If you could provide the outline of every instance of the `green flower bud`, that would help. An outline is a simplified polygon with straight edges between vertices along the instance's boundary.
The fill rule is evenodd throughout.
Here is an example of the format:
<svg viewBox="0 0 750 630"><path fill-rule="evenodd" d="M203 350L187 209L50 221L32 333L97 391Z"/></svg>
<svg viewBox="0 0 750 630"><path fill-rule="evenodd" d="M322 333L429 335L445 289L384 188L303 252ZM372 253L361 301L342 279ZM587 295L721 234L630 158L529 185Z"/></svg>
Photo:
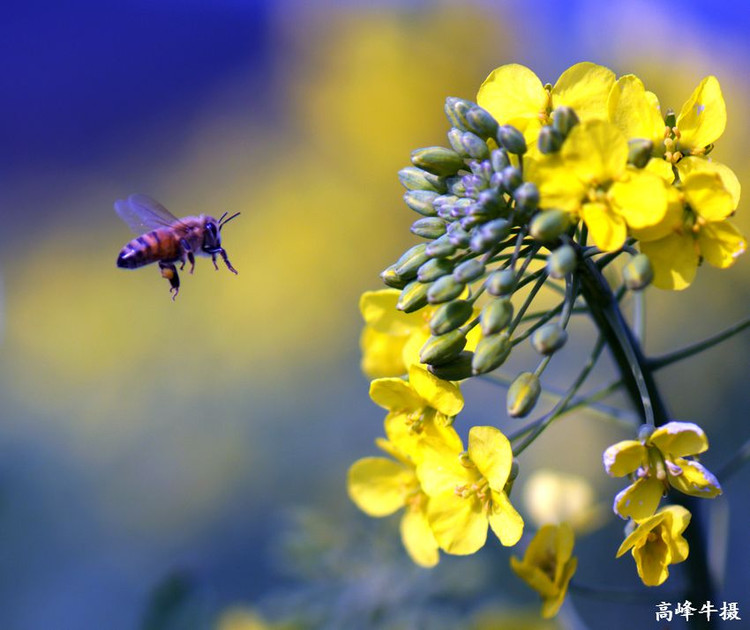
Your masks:
<svg viewBox="0 0 750 630"><path fill-rule="evenodd" d="M502 172L510 163L507 153L504 149L494 149L491 154L491 164L494 171L498 173Z"/></svg>
<svg viewBox="0 0 750 630"><path fill-rule="evenodd" d="M628 163L640 169L645 167L649 161L651 157L653 149L653 141L646 139L631 139L628 143Z"/></svg>
<svg viewBox="0 0 750 630"><path fill-rule="evenodd" d="M503 296L511 294L515 286L515 272L510 269L494 271L487 279L486 286L488 293L494 296Z"/></svg>
<svg viewBox="0 0 750 630"><path fill-rule="evenodd" d="M504 363L510 354L512 347L508 333L501 333L482 338L477 345L472 362L472 370L475 375L492 371Z"/></svg>
<svg viewBox="0 0 750 630"><path fill-rule="evenodd" d="M520 211L528 213L535 211L537 209L540 199L540 194L536 185L530 182L524 182L513 191L513 197L516 202L516 206Z"/></svg>
<svg viewBox="0 0 750 630"><path fill-rule="evenodd" d="M398 289L402 289L407 285L407 281L395 272L395 266L391 265L382 272L381 272L380 276L383 282L389 287Z"/></svg>
<svg viewBox="0 0 750 630"><path fill-rule="evenodd" d="M541 386L538 377L533 373L529 372L525 372L518 375L509 388L507 395L507 411L509 416L516 418L522 418L529 414L537 402L541 392Z"/></svg>
<svg viewBox="0 0 750 630"><path fill-rule="evenodd" d="M478 160L483 160L488 158L490 154L489 148L486 142L482 138L471 132L464 132L461 136L461 146L463 147L465 155Z"/></svg>
<svg viewBox="0 0 750 630"><path fill-rule="evenodd" d="M524 137L522 133L514 127L507 125L503 125L498 128L497 137L498 143L509 152L514 154L521 155L527 152L527 145Z"/></svg>
<svg viewBox="0 0 750 630"><path fill-rule="evenodd" d="M434 258L429 260L420 267L417 274L417 277L420 282L430 282L453 272L453 262L444 258Z"/></svg>
<svg viewBox="0 0 750 630"><path fill-rule="evenodd" d="M427 305L427 293L431 285L414 281L405 286L399 297L396 308L406 313L410 313L418 310Z"/></svg>
<svg viewBox="0 0 750 630"><path fill-rule="evenodd" d="M447 234L446 234L426 245L426 253L429 258L446 258L454 254L456 250L456 246L451 242Z"/></svg>
<svg viewBox="0 0 750 630"><path fill-rule="evenodd" d="M402 168L397 174L401 183L404 187L410 190L426 190L441 193L445 192L447 188L444 179L413 166Z"/></svg>
<svg viewBox="0 0 750 630"><path fill-rule="evenodd" d="M489 112L478 106L474 106L466 112L465 117L467 123L471 131L486 140L486 139L495 137L498 129L498 123Z"/></svg>
<svg viewBox="0 0 750 630"><path fill-rule="evenodd" d="M552 278L559 279L572 272L575 268L577 264L577 259L575 251L571 245L563 245L549 254L547 258L546 265L548 275Z"/></svg>
<svg viewBox="0 0 750 630"><path fill-rule="evenodd" d="M564 138L566 138L574 126L579 123L579 119L575 112L572 108L565 106L560 106L555 109L552 116L552 125L555 131L559 132Z"/></svg>
<svg viewBox="0 0 750 630"><path fill-rule="evenodd" d="M495 299L487 303L484 307L481 314L481 325L482 331L485 336L489 336L499 332L506 328L510 323L512 319L514 310L512 303L508 298Z"/></svg>
<svg viewBox="0 0 750 630"><path fill-rule="evenodd" d="M446 225L443 219L436 217L426 217L419 219L412 224L410 231L414 234L423 238L432 239L440 238L439 237L446 233Z"/></svg>
<svg viewBox="0 0 750 630"><path fill-rule="evenodd" d="M445 113L451 125L462 130L467 130L468 128L466 117L467 112L473 107L476 107L476 105L467 100L455 97L447 97L445 104Z"/></svg>
<svg viewBox="0 0 750 630"><path fill-rule="evenodd" d="M565 329L557 323L553 322L540 327L532 336L531 343L536 351L543 355L550 355L563 347L567 340L568 335Z"/></svg>
<svg viewBox="0 0 750 630"><path fill-rule="evenodd" d="M424 345L420 352L420 361L432 365L438 365L446 363L456 358L461 352L465 346L466 342L465 334L461 329L457 329L443 335L435 336L431 336Z"/></svg>
<svg viewBox="0 0 750 630"><path fill-rule="evenodd" d="M568 213L562 210L556 209L542 210L532 219L529 230L530 234L535 240L548 243L554 241L566 231L570 226L570 218Z"/></svg>
<svg viewBox="0 0 750 630"><path fill-rule="evenodd" d="M471 361L472 363L473 353L468 351L462 351L458 356L448 362L437 365L429 365L428 370L434 375L443 380L456 381L468 378L472 375Z"/></svg>
<svg viewBox="0 0 750 630"><path fill-rule="evenodd" d="M626 287L632 291L642 290L652 282L654 273L653 268L647 256L641 253L633 257L623 268L623 276Z"/></svg>
<svg viewBox="0 0 750 630"><path fill-rule="evenodd" d="M485 268L481 261L477 259L470 259L458 265L453 272L453 277L457 282L466 283L476 279L483 275Z"/></svg>
<svg viewBox="0 0 750 630"><path fill-rule="evenodd" d="M473 314L473 304L464 300L455 300L440 305L434 312L430 320L429 324L431 332L435 335L441 335L451 331L463 325Z"/></svg>
<svg viewBox="0 0 750 630"><path fill-rule="evenodd" d="M672 108L668 108L665 115L665 126L671 129L675 127L677 123L676 122L676 114Z"/></svg>
<svg viewBox="0 0 750 630"><path fill-rule="evenodd" d="M556 153L560 150L566 137L556 129L550 126L545 126L541 128L538 138L538 147L541 153L546 154Z"/></svg>
<svg viewBox="0 0 750 630"><path fill-rule="evenodd" d="M447 275L441 277L434 282L427 294L427 299L430 304L438 304L450 301L458 297L463 292L465 285L456 281L452 276Z"/></svg>
<svg viewBox="0 0 750 630"><path fill-rule="evenodd" d="M393 266L395 273L401 277L408 280L415 277L419 267L427 261L429 257L426 252L427 245L423 242L408 249L398 260Z"/></svg>
<svg viewBox="0 0 750 630"><path fill-rule="evenodd" d="M424 190L412 190L405 193L403 198L408 207L418 213L424 216L437 216L437 212L431 203L438 197L438 193L434 191Z"/></svg>
<svg viewBox="0 0 750 630"><path fill-rule="evenodd" d="M458 153L450 149L443 147L436 146L419 149L412 152L411 157L412 163L416 166L437 176L448 176L456 174L458 170L464 167L464 160Z"/></svg>
<svg viewBox="0 0 750 630"><path fill-rule="evenodd" d="M519 169L513 166L509 166L502 170L502 177L503 185L507 191L514 191L523 182L521 173Z"/></svg>

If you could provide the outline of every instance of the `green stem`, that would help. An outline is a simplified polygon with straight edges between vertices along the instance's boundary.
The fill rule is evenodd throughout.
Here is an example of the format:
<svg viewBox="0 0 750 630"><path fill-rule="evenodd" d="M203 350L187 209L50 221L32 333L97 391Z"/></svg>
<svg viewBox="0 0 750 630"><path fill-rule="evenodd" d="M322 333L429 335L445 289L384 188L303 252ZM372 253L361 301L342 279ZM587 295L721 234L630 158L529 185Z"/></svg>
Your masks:
<svg viewBox="0 0 750 630"><path fill-rule="evenodd" d="M750 458L750 440L747 440L740 449L718 472L717 477L722 484L733 474L739 470Z"/></svg>

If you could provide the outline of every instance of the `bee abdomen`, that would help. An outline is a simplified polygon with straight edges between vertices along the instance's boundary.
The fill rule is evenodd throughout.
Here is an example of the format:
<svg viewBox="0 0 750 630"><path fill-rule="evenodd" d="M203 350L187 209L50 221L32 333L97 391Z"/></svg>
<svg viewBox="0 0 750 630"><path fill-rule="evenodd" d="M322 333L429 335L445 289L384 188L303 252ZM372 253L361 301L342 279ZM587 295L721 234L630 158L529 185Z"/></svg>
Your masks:
<svg viewBox="0 0 750 630"><path fill-rule="evenodd" d="M159 247L164 244L156 230L147 234L142 235L131 241L123 247L118 256L117 261L117 266L121 268L128 268L133 269L154 262L163 257L166 252L159 251L164 247Z"/></svg>

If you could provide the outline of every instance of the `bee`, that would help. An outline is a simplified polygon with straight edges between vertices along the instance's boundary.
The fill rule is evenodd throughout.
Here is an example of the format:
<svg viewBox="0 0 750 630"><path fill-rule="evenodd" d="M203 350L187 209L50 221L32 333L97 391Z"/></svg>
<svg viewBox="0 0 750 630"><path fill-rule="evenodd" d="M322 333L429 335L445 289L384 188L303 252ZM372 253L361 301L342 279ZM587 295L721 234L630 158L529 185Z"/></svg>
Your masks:
<svg viewBox="0 0 750 630"><path fill-rule="evenodd" d="M177 218L162 205L145 195L136 194L115 202L114 207L116 212L138 236L122 248L117 259L117 267L133 269L157 262L161 271L161 275L169 281L173 301L179 292L180 282L175 263L180 263L180 270L184 269L186 262L190 262L192 275L195 265L195 254L211 256L214 267L218 270L216 258L219 254L230 271L237 274L221 244L221 230L224 225L238 216L239 212L228 217L226 212L218 219L205 215Z"/></svg>

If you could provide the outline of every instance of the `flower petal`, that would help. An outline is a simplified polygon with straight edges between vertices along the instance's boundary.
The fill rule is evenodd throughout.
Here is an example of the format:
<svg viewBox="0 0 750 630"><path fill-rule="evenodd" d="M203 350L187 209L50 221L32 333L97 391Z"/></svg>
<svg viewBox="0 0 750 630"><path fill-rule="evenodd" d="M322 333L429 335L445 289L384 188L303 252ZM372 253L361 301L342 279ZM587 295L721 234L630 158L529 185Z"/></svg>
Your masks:
<svg viewBox="0 0 750 630"><path fill-rule="evenodd" d="M716 267L723 268L731 266L736 260L741 255L747 250L747 244L745 238L729 220L706 224L699 234L699 243L701 255L707 262Z"/></svg>
<svg viewBox="0 0 750 630"><path fill-rule="evenodd" d="M668 467L668 478L669 482L674 488L683 493L692 496L704 498L713 498L723 493L720 484L714 475L698 462L680 458L676 458L674 462L683 472L677 475L672 475Z"/></svg>
<svg viewBox="0 0 750 630"><path fill-rule="evenodd" d="M575 174L582 182L602 184L617 178L625 171L628 157L628 144L626 139L616 126L604 120L591 120L575 126L571 131L564 143L560 154L567 167L574 170Z"/></svg>
<svg viewBox="0 0 750 630"><path fill-rule="evenodd" d="M425 511L408 507L405 512L400 524L400 532L403 543L412 560L417 564L424 567L434 567L439 561L438 545L427 519Z"/></svg>
<svg viewBox="0 0 750 630"><path fill-rule="evenodd" d="M390 411L409 411L416 410L424 406L424 402L416 393L410 383L400 378L387 377L374 380L371 382L369 392L371 399L378 405Z"/></svg>
<svg viewBox="0 0 750 630"><path fill-rule="evenodd" d="M558 591L557 585L553 583L549 576L536 565L527 561L526 556L522 561L515 556L511 556L510 563L512 570L533 589L539 593L544 598L554 598Z"/></svg>
<svg viewBox="0 0 750 630"><path fill-rule="evenodd" d="M362 316L366 324L381 332L393 335L407 335L413 328L422 324L421 314L413 313L408 314L395 309L401 292L393 288L374 291L366 291L360 296L359 306Z"/></svg>
<svg viewBox="0 0 750 630"><path fill-rule="evenodd" d="M614 512L624 519L630 518L640 520L653 515L658 506L664 491L664 484L654 477L642 477L616 495L614 502Z"/></svg>
<svg viewBox="0 0 750 630"><path fill-rule="evenodd" d="M687 156L679 161L676 166L681 179L684 180L690 173L697 172L705 172L718 174L720 176L723 186L732 197L734 207L736 208L739 204L741 193L741 185L735 173L727 166L713 160L692 156Z"/></svg>
<svg viewBox="0 0 750 630"><path fill-rule="evenodd" d="M724 187L723 181L718 173L712 173L705 171L694 171L686 176L683 182L683 190L686 201L699 216L706 221L712 222L721 221L731 215L735 209L733 197Z"/></svg>
<svg viewBox="0 0 750 630"><path fill-rule="evenodd" d="M638 522L638 526L624 540L616 553L617 559L633 547L643 545L647 541L648 535L652 530L666 519L666 515L662 509L659 512L649 517Z"/></svg>
<svg viewBox="0 0 750 630"><path fill-rule="evenodd" d="M682 457L702 453L708 449L708 441L704 431L696 423L673 421L656 428L648 439L648 443L656 447L667 457Z"/></svg>
<svg viewBox="0 0 750 630"><path fill-rule="evenodd" d="M491 490L492 503L489 516L489 523L493 531L500 541L503 546L513 546L519 541L523 533L524 525L523 519L513 506L505 493Z"/></svg>
<svg viewBox="0 0 750 630"><path fill-rule="evenodd" d="M658 105L658 101L654 103L648 96L642 81L636 76L631 74L620 77L615 84L608 97L608 108L609 118L622 132L629 139L641 138L651 140L656 148L663 144L665 124Z"/></svg>
<svg viewBox="0 0 750 630"><path fill-rule="evenodd" d="M677 126L680 132L679 148L700 149L716 141L724 132L726 124L726 107L718 80L713 76L708 76L702 80L691 96L685 103L677 119Z"/></svg>
<svg viewBox="0 0 750 630"><path fill-rule="evenodd" d="M625 242L627 234L627 227L624 219L613 211L608 205L601 203L587 203L582 206L581 215L589 230L590 236L597 247L604 251L614 251L622 247Z"/></svg>
<svg viewBox="0 0 750 630"><path fill-rule="evenodd" d="M537 160L531 159L525 161L525 176L528 181L535 184L539 190L541 208L556 208L573 213L577 212L588 191L588 185L576 176L567 166L558 153Z"/></svg>
<svg viewBox="0 0 750 630"><path fill-rule="evenodd" d="M558 612L564 600L568 587L569 583L577 568L577 558L571 558L562 568L562 574L559 579L557 592L555 596L544 600L542 607L541 614L543 618L548 619L554 617Z"/></svg>
<svg viewBox="0 0 750 630"><path fill-rule="evenodd" d="M406 495L417 487L417 481L414 471L401 463L384 458L376 457L368 457L357 461L349 468L347 483L349 495L353 502L363 511L369 515L378 517L390 514L404 506Z"/></svg>
<svg viewBox="0 0 750 630"><path fill-rule="evenodd" d="M470 429L468 441L468 454L482 476L487 479L489 485L493 490L502 491L509 478L513 456L509 439L498 429L491 426L475 426Z"/></svg>
<svg viewBox="0 0 750 630"><path fill-rule="evenodd" d="M610 92L615 82L615 74L608 68L589 62L581 62L572 66L562 73L551 92L553 107L566 106L573 108L581 121L607 118L607 103Z"/></svg>
<svg viewBox="0 0 750 630"><path fill-rule="evenodd" d="M447 447L440 449L428 444L424 449L417 467L417 476L424 492L432 497L446 493L454 493L457 486L462 485L470 485L480 480L480 475L474 466L464 466L459 456L461 451L452 451Z"/></svg>
<svg viewBox="0 0 750 630"><path fill-rule="evenodd" d="M381 332L369 326L365 326L360 337L360 345L362 353L361 368L365 375L372 379L378 378L399 376L406 373L406 367L402 358L403 349L408 337L396 336Z"/></svg>
<svg viewBox="0 0 750 630"><path fill-rule="evenodd" d="M479 501L474 498L464 499L450 491L431 498L428 504L427 517L431 528L440 548L449 553L459 555L467 555L475 552L485 545L487 534L487 517L483 510Z"/></svg>
<svg viewBox="0 0 750 630"><path fill-rule="evenodd" d="M657 586L662 584L669 576L668 566L672 561L671 550L665 538L666 533L663 527L656 527L651 533L647 542L634 548L632 554L635 560L639 576L646 586Z"/></svg>
<svg viewBox="0 0 750 630"><path fill-rule="evenodd" d="M684 205L682 194L675 187L669 186L666 188L667 200L667 205L665 214L661 221L654 225L636 229L631 226L631 231L632 235L642 242L647 241L655 241L668 236L673 233L679 233L682 229L683 225ZM657 163L666 164L665 160L653 159L648 164ZM654 171L647 167L650 172Z"/></svg>
<svg viewBox="0 0 750 630"><path fill-rule="evenodd" d="M652 284L658 288L670 290L683 290L691 284L696 274L699 260L694 238L689 234L679 234L675 233L658 240L640 243L640 250L649 257L654 273Z"/></svg>
<svg viewBox="0 0 750 630"><path fill-rule="evenodd" d="M603 458L604 467L608 475L615 477L620 477L635 472L645 461L647 457L647 453L646 449L641 442L634 440L624 440L609 447L604 451Z"/></svg>
<svg viewBox="0 0 750 630"><path fill-rule="evenodd" d="M635 229L651 227L657 225L663 220L667 210L667 187L663 179L649 171L629 169L627 178L614 183L609 190L609 197L615 210L624 218L628 226Z"/></svg>
<svg viewBox="0 0 750 630"><path fill-rule="evenodd" d="M422 367L414 365L409 368L409 381L417 394L430 406L446 416L455 416L463 409L464 400L459 387L454 383L440 379Z"/></svg>
<svg viewBox="0 0 750 630"><path fill-rule="evenodd" d="M689 554L689 546L682 534L686 529L691 519L691 513L684 506L673 505L664 507L661 511L667 514L665 521L665 526L669 532L668 542L672 553L672 563L678 563L686 560Z"/></svg>

